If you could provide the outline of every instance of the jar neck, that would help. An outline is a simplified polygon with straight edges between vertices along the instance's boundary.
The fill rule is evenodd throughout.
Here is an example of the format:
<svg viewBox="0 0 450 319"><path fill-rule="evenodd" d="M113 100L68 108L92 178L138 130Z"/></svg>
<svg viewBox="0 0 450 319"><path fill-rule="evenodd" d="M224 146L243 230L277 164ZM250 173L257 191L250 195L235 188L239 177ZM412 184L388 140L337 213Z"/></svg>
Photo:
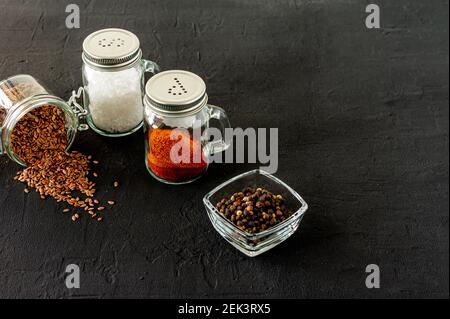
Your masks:
<svg viewBox="0 0 450 319"><path fill-rule="evenodd" d="M7 115L1 128L0 142L0 154L5 154L14 161L23 166L27 166L15 153L12 149L11 142L11 135L18 122L28 113L41 106L50 105L58 107L65 113L65 122L68 138L68 144L67 148L70 148L75 138L78 127L78 118L73 110L68 106L66 102L59 98L51 95L38 95L27 99L11 107Z"/></svg>
<svg viewBox="0 0 450 319"><path fill-rule="evenodd" d="M153 101L146 95L144 98L144 102L145 108L147 108L157 115L162 117L173 118L180 118L192 116L197 114L201 112L207 108L208 102L208 96L206 93L203 98L183 109L183 106L174 106L172 111L170 106L163 106ZM176 110L176 108L181 108L181 110Z"/></svg>
<svg viewBox="0 0 450 319"><path fill-rule="evenodd" d="M100 72L116 72L132 68L136 66L138 64L142 62L142 52L143 51L139 50L138 54L131 60L125 62L114 64L106 64L96 63L88 59L85 53L82 54L82 59L85 66Z"/></svg>

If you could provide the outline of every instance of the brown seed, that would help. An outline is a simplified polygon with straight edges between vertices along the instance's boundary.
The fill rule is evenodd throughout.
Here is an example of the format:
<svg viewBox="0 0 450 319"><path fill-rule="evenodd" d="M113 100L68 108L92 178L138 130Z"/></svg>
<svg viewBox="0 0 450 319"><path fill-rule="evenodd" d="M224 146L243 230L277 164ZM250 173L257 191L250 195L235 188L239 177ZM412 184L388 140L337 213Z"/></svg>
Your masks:
<svg viewBox="0 0 450 319"><path fill-rule="evenodd" d="M63 213L67 213L70 212L70 209L65 209L64 208Z"/></svg>
<svg viewBox="0 0 450 319"><path fill-rule="evenodd" d="M27 195L28 194L30 193L29 189L25 188L24 191Z"/></svg>
<svg viewBox="0 0 450 319"><path fill-rule="evenodd" d="M99 222L101 222L105 219L103 217L99 217L97 220Z"/></svg>
<svg viewBox="0 0 450 319"><path fill-rule="evenodd" d="M97 165L98 164L100 163L97 161L93 161L93 163Z"/></svg>
<svg viewBox="0 0 450 319"><path fill-rule="evenodd" d="M73 196L73 192L80 192L85 197L93 197L95 193L95 184L88 179L89 165L89 157L77 152L66 152L68 140L64 113L58 107L46 105L35 109L26 114L16 125L11 133L11 150L27 164L27 168L17 173L17 180L26 183L30 189L35 189L43 199L47 197L52 197L58 202L65 202L72 206L83 208L87 206L84 201ZM20 96L21 90L25 92L30 88L16 88L16 95Z"/></svg>
<svg viewBox="0 0 450 319"><path fill-rule="evenodd" d="M108 204L112 206L113 205L115 205L115 202L113 201L108 201Z"/></svg>
<svg viewBox="0 0 450 319"><path fill-rule="evenodd" d="M93 175L93 176L97 178L98 176L98 174L94 172Z"/></svg>
<svg viewBox="0 0 450 319"><path fill-rule="evenodd" d="M114 183L114 187L117 188L119 187L119 182L115 181Z"/></svg>
<svg viewBox="0 0 450 319"><path fill-rule="evenodd" d="M96 210L101 211L102 211L106 209L106 208L102 206L103 207L100 207Z"/></svg>

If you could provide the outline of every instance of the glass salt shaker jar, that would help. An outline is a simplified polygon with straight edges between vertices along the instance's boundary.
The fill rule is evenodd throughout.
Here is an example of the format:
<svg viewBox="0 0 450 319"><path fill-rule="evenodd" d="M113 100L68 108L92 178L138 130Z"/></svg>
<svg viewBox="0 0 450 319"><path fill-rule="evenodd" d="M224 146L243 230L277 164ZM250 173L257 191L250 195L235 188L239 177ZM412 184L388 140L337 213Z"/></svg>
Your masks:
<svg viewBox="0 0 450 319"><path fill-rule="evenodd" d="M104 29L93 33L86 38L83 44L83 52L82 56L83 62L84 106L88 112L87 122L91 129L102 136L117 137L129 135L140 129L143 124L143 105L142 100L144 93L144 74L148 72L154 74L159 72L159 66L153 62L142 59L142 52L138 37L129 31L120 29Z"/></svg>
<svg viewBox="0 0 450 319"><path fill-rule="evenodd" d="M42 84L31 75L16 75L0 82L0 155L6 155L21 166L27 166L14 152L11 145L11 135L17 123L29 112L39 107L50 105L55 106L61 109L65 116L65 121L68 143L67 148L70 148L75 138L77 131L82 131L88 129L87 125L81 123L87 113L72 99L66 102L53 94Z"/></svg>
<svg viewBox="0 0 450 319"><path fill-rule="evenodd" d="M224 138L225 129L231 127L227 115L223 109L208 104L208 98L205 82L198 76L190 72L174 70L160 73L151 78L146 85L146 94L144 100L145 109L144 114L146 142L146 150L145 159L147 169L152 176L163 183L177 185L190 183L198 179L207 171L211 156L226 150L230 145ZM219 121L218 131L222 134L212 142L209 137L212 119Z"/></svg>

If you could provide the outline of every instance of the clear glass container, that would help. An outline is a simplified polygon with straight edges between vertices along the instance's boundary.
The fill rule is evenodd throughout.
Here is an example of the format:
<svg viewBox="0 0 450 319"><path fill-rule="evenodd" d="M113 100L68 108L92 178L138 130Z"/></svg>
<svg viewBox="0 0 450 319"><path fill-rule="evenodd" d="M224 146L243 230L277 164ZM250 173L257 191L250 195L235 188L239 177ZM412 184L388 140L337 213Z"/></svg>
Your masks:
<svg viewBox="0 0 450 319"><path fill-rule="evenodd" d="M156 74L159 70L158 65L153 62L142 59L142 53L139 40L136 35L128 31L119 29L104 29L96 32L88 36L83 43L83 68L82 66L84 97L84 106L88 113L87 122L91 129L103 136L116 137L126 136L135 132L143 126L143 101L145 78L145 73Z"/></svg>
<svg viewBox="0 0 450 319"><path fill-rule="evenodd" d="M6 154L14 161L23 166L27 166L13 151L11 145L11 134L18 122L29 112L39 107L49 105L58 107L64 112L68 143L67 148L70 148L74 140L78 130L83 130L84 126L80 124L79 118L84 116L84 112L75 106L71 106L71 102L66 102L60 98L55 96L43 85L31 75L16 75L0 82L0 155Z"/></svg>
<svg viewBox="0 0 450 319"><path fill-rule="evenodd" d="M196 180L205 174L209 166L210 156L226 150L230 145L225 140L225 129L231 127L225 111L220 107L209 105L205 82L198 75L185 71L174 70L163 72L153 77L146 85L145 110L145 133L146 137L145 160L146 166L151 175L158 180L164 183L175 185L190 183ZM210 132L212 119L217 120L219 124L218 130L221 136L213 140L209 140L208 133Z"/></svg>
<svg viewBox="0 0 450 319"><path fill-rule="evenodd" d="M205 196L203 201L210 219L214 227L221 236L241 252L250 257L255 257L266 252L280 244L286 240L296 232L308 208L307 204L301 196L294 190L286 184L277 178L261 170L255 170L238 176L220 185ZM251 187L256 188L261 187L267 189L273 193L282 195L286 202L287 207L294 212L292 216L281 223L265 231L255 234L251 234L243 231L222 215L216 208L216 204L224 198L227 198L247 187Z"/></svg>

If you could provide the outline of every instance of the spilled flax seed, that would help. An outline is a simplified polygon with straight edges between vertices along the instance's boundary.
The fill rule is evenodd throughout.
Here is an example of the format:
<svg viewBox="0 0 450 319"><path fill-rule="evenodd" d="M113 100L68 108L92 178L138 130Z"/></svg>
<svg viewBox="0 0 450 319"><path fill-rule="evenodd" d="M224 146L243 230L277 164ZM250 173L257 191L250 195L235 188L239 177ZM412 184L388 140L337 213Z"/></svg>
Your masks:
<svg viewBox="0 0 450 319"><path fill-rule="evenodd" d="M31 188L35 189L40 194L41 198L52 197L59 202L64 202L74 207L87 208L91 202L99 202L93 199L96 192L96 184L88 179L90 159L91 158L79 152L66 152L68 144L64 113L56 106L42 106L28 113L18 122L11 135L11 147L16 155L27 164L27 168L19 172L15 179L27 184ZM76 213L71 220L76 221L81 217Z"/></svg>

